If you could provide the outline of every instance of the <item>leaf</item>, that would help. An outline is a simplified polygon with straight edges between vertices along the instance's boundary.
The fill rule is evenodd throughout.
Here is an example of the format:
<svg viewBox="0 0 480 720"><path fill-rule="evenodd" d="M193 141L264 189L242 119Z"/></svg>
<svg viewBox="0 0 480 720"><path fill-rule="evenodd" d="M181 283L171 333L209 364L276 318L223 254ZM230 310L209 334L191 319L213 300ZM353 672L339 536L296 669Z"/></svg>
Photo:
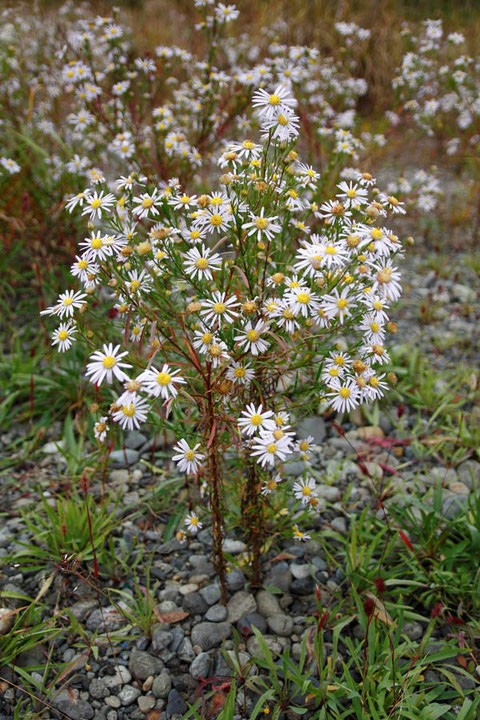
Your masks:
<svg viewBox="0 0 480 720"><path fill-rule="evenodd" d="M190 613L185 611L174 611L157 615L160 622L167 624L173 624L182 621L188 617Z"/></svg>
<svg viewBox="0 0 480 720"><path fill-rule="evenodd" d="M281 553L277 555L270 560L271 563L277 562L285 560L293 559L296 557L290 553L286 552L281 552Z"/></svg>
<svg viewBox="0 0 480 720"><path fill-rule="evenodd" d="M367 591L366 595L374 602L375 607L374 612L374 616L384 623L390 626L394 624L394 623L384 605L373 593Z"/></svg>

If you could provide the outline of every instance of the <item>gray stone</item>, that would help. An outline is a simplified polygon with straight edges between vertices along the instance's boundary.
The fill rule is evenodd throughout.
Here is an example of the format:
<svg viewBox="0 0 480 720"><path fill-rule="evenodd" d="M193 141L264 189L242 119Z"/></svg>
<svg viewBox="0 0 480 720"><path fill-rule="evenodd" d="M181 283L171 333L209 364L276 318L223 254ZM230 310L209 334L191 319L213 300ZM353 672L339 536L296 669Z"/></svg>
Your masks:
<svg viewBox="0 0 480 720"><path fill-rule="evenodd" d="M470 488L475 490L480 488L480 463L470 459L460 465L457 470L459 480Z"/></svg>
<svg viewBox="0 0 480 720"><path fill-rule="evenodd" d="M113 468L127 468L133 465L138 462L139 456L138 451L130 448L124 448L126 449L113 450L109 457L109 462Z"/></svg>
<svg viewBox="0 0 480 720"><path fill-rule="evenodd" d="M141 712L145 714L151 710L155 707L156 701L154 697L150 696L143 695L137 698L137 703L139 708Z"/></svg>
<svg viewBox="0 0 480 720"><path fill-rule="evenodd" d="M121 629L125 625L125 621L124 617L120 611L121 608L126 609L126 605L122 600L118 605L118 607L113 606L108 606L104 608L97 608L90 613L86 621L86 626L89 631L102 633L116 631Z"/></svg>
<svg viewBox="0 0 480 720"><path fill-rule="evenodd" d="M300 579L301 578L305 578L311 575L311 567L307 564L298 564L294 563L290 565L290 569L294 578Z"/></svg>
<svg viewBox="0 0 480 720"><path fill-rule="evenodd" d="M190 638L186 637L182 641L177 651L178 657L185 662L190 663L194 659L195 655L192 644Z"/></svg>
<svg viewBox="0 0 480 720"><path fill-rule="evenodd" d="M144 651L134 649L131 654L129 661L129 669L133 676L138 680L144 681L150 676L154 676L160 673L163 668L163 663L157 658Z"/></svg>
<svg viewBox="0 0 480 720"><path fill-rule="evenodd" d="M173 637L172 633L168 631L158 629L154 631L152 637L152 646L155 651L158 652L165 649L172 643Z"/></svg>
<svg viewBox="0 0 480 720"><path fill-rule="evenodd" d="M120 697L115 695L110 695L106 697L104 701L106 705L112 708L116 709L120 708L122 703L121 702ZM126 686L124 687L128 687L130 686Z"/></svg>
<svg viewBox="0 0 480 720"><path fill-rule="evenodd" d="M283 614L277 599L273 594L269 592L264 590L260 590L256 595L256 599L258 611L260 613L265 617L270 617L277 614Z"/></svg>
<svg viewBox="0 0 480 720"><path fill-rule="evenodd" d="M304 596L312 594L314 591L315 584L314 580L311 576L307 576L309 577L294 579L291 583L290 588L291 594L299 596Z"/></svg>
<svg viewBox="0 0 480 720"><path fill-rule="evenodd" d="M204 652L200 652L196 657L191 664L190 669L190 673L194 679L206 678L210 675L211 669L211 659L208 653Z"/></svg>
<svg viewBox="0 0 480 720"><path fill-rule="evenodd" d="M442 506L442 513L449 519L453 519L464 511L466 505L468 500L467 496L463 495L457 495L450 493L445 492L443 497Z"/></svg>
<svg viewBox="0 0 480 720"><path fill-rule="evenodd" d="M239 590L245 586L246 580L244 573L238 568L233 568L227 575L227 585L230 590L235 592L235 591Z"/></svg>
<svg viewBox="0 0 480 720"><path fill-rule="evenodd" d="M316 485L316 493L319 497L324 499L330 502L336 502L339 498L339 492L338 488L334 486L324 485Z"/></svg>
<svg viewBox="0 0 480 720"><path fill-rule="evenodd" d="M241 617L250 613L256 612L257 608L256 602L254 596L250 593L243 590L239 590L231 597L227 604L228 620L232 624L237 622Z"/></svg>
<svg viewBox="0 0 480 720"><path fill-rule="evenodd" d="M152 686L152 691L155 697L163 699L167 698L172 686L172 682L169 673L164 671L159 675L155 677Z"/></svg>
<svg viewBox="0 0 480 720"><path fill-rule="evenodd" d="M71 720L91 720L94 716L94 708L86 701L81 699L78 689L74 688L64 688L56 695L52 701L53 706L71 718Z"/></svg>
<svg viewBox="0 0 480 720"><path fill-rule="evenodd" d="M127 433L125 440L125 447L131 449L136 450L146 443L147 439L143 434L135 430L134 430Z"/></svg>
<svg viewBox="0 0 480 720"><path fill-rule="evenodd" d="M199 592L192 592L187 594L183 596L182 606L184 610L192 614L198 614L203 615L207 611L209 606L203 597Z"/></svg>
<svg viewBox="0 0 480 720"><path fill-rule="evenodd" d="M403 631L407 636L411 640L418 640L422 638L424 633L422 625L419 623L414 621L405 623L403 627Z"/></svg>
<svg viewBox="0 0 480 720"><path fill-rule="evenodd" d="M292 581L292 574L287 564L285 563L285 567L278 566L270 571L265 578L265 585L271 586L279 589L280 591L285 593L289 591L290 585Z"/></svg>
<svg viewBox="0 0 480 720"><path fill-rule="evenodd" d="M261 633L265 633L267 629L267 624L264 616L257 612L253 612L246 615L239 619L237 623L237 628L240 634L245 636L253 633L252 626L255 626Z"/></svg>
<svg viewBox="0 0 480 720"><path fill-rule="evenodd" d="M103 677L102 679L107 688L112 689L130 682L132 678L132 675L126 667L120 665L116 667L114 675L108 675Z"/></svg>
<svg viewBox="0 0 480 720"><path fill-rule="evenodd" d="M90 612L96 608L98 604L97 600L92 599L90 600L81 600L72 605L69 609L72 614L79 622L83 623L86 619Z"/></svg>
<svg viewBox="0 0 480 720"><path fill-rule="evenodd" d="M324 419L319 416L314 416L301 420L297 425L296 430L298 438L306 438L310 436L314 438L315 443L320 444L326 437L326 427Z"/></svg>
<svg viewBox="0 0 480 720"><path fill-rule="evenodd" d="M233 555L239 554L245 551L247 548L246 544L242 541L233 539L226 538L223 543L223 548L224 552Z"/></svg>
<svg viewBox="0 0 480 720"><path fill-rule="evenodd" d="M179 715L181 716L186 712L188 708L184 700L174 687L170 692L168 696L167 704L166 709L166 715L167 717Z"/></svg>
<svg viewBox="0 0 480 720"><path fill-rule="evenodd" d="M227 620L227 610L225 606L218 604L211 606L208 610L205 615L205 620L212 622L221 622Z"/></svg>
<svg viewBox="0 0 480 720"><path fill-rule="evenodd" d="M91 681L89 687L89 692L92 697L96 699L101 699L107 696L109 692L105 683L103 679L94 677Z"/></svg>
<svg viewBox="0 0 480 720"><path fill-rule="evenodd" d="M200 589L200 594L204 599L208 605L213 605L217 603L221 597L221 593L220 586L216 584L210 584Z"/></svg>
<svg viewBox="0 0 480 720"><path fill-rule="evenodd" d="M121 690L118 694L118 698L123 706L127 707L133 704L138 697L139 697L141 693L139 689L131 685L127 684Z"/></svg>
<svg viewBox="0 0 480 720"><path fill-rule="evenodd" d="M203 622L193 627L191 634L191 638L194 645L199 645L202 650L206 651L221 644L221 642L229 637L231 633L231 626L229 622L212 623L210 622Z"/></svg>
<svg viewBox="0 0 480 720"><path fill-rule="evenodd" d="M267 618L267 622L270 629L273 633L279 636L284 637L289 637L293 632L293 620L290 616L277 614Z"/></svg>
<svg viewBox="0 0 480 720"><path fill-rule="evenodd" d="M340 516L332 519L331 524L335 529L342 533L346 533L347 531L347 523L345 518Z"/></svg>

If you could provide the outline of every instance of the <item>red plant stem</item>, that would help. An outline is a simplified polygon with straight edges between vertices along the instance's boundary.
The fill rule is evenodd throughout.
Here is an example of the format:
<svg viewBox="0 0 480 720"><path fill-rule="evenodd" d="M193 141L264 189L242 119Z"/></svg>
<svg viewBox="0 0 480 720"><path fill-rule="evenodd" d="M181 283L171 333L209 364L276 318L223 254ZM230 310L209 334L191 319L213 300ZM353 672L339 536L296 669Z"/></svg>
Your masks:
<svg viewBox="0 0 480 720"><path fill-rule="evenodd" d="M213 550L214 564L219 578L221 590L221 600L224 605L227 601L225 559L223 552L223 534L224 536L222 505L222 481L220 472L216 434L216 422L212 389L210 383L210 373L208 373L207 390L207 432L208 436L207 455L209 488L212 517Z"/></svg>

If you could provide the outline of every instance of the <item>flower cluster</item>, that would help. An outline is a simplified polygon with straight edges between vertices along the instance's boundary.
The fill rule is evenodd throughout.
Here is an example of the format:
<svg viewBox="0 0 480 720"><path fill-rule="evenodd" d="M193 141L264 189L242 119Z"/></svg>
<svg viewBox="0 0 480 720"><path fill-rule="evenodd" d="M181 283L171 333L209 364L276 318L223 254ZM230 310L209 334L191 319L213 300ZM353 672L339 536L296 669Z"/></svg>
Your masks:
<svg viewBox="0 0 480 720"><path fill-rule="evenodd" d="M450 155L459 154L469 148L477 149L480 141L479 123L480 119L480 59L467 54L466 38L459 32L445 33L441 20L426 20L419 35L406 26L403 32L411 47L405 54L393 84L398 93L402 105L401 110L411 114L416 124L430 135L446 136L446 152ZM398 115L392 114L391 118L395 122Z"/></svg>
<svg viewBox="0 0 480 720"><path fill-rule="evenodd" d="M390 307L401 295L400 273L394 258L402 256L402 242L384 224L387 216L404 212L401 201L379 189L373 176L352 169L330 200L318 196L319 173L300 159L294 147L298 131L297 101L288 85L278 84L253 91L252 104L259 132L239 141L226 141L217 158L221 173L219 186L203 194L194 193L174 177L153 187L135 169L109 185L100 182L69 199L68 210L81 212L90 221L90 235L83 240L71 272L83 289L63 293L45 313L64 320L51 338L61 352L79 337L92 335L87 308L91 302L105 307L107 338L90 356L85 375L100 390L105 383L121 387L121 392L96 423L95 434L101 444L116 424L125 429L138 428L152 416L180 435L172 458L181 472L203 476L213 504L212 476L221 464L218 448L233 446L254 479L258 502L265 502L284 486L301 508L319 512L320 505L308 469L314 446L311 438L297 439L293 426L308 409L344 413L384 395L389 384L384 367L390 360L385 338L397 328L389 318ZM282 481L284 464L293 458L305 462L305 475L290 488ZM190 533L201 527L194 512L185 521ZM296 523L293 533L300 540L303 536Z"/></svg>

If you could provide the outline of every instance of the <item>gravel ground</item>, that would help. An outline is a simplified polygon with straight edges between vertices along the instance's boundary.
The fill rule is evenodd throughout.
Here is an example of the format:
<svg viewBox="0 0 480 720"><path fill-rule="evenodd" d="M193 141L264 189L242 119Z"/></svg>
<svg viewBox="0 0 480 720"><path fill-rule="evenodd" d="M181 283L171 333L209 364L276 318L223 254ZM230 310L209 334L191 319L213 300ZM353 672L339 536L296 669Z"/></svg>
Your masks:
<svg viewBox="0 0 480 720"><path fill-rule="evenodd" d="M228 576L229 597L226 607L220 604L220 591L212 562L210 529L204 529L184 546L175 539L162 543L162 531L168 518L160 517L149 529L129 519L128 509L148 500L158 481L141 459L151 459L151 443L139 432L127 436L126 451L113 452L107 487L122 494L117 535L128 546L141 537L147 553L152 553L151 581L158 582L157 609L164 621L154 625L151 638L125 631L125 618L94 588L95 583L58 571L42 600L51 608L69 609L99 652L88 656L63 637L55 644L53 660L72 664L68 687L52 698L54 707L74 720L170 720L181 715L199 688L209 689L232 676L232 669L221 650L233 656L233 628L240 632L240 662L258 654L258 642L251 628L256 625L274 653L289 647L295 660L299 657L302 638L313 630L311 617L317 608L314 593L315 584L321 588L324 605L334 594L344 592L344 574L329 566L316 539L301 545L286 540L266 554L263 564L265 586L279 590L275 593L265 590L252 591L242 570L233 563ZM381 414L377 426L366 425L359 412L342 425L347 435L342 438L322 416L303 421L298 433L313 436L322 447L312 468L322 479L318 488L323 508L309 529L315 533L328 526L344 534L363 508L377 512L372 480L393 499L407 503L410 494L428 491L440 478L444 485L444 512L451 515L480 487L480 463L470 458L455 469L442 467L434 457L418 460L410 446L385 447L384 439L405 437L416 422L416 411L406 406L402 430L394 426L395 406ZM468 266L470 255L459 253L447 260L452 270L447 279L429 268L428 254L418 249L412 252L406 266L405 292L400 311L398 341L420 349L436 371L454 368L463 362L478 368L479 350L477 331L480 313L478 278ZM24 459L4 481L0 510L8 515L0 530L0 559L14 553L31 537L18 511L38 503L40 491L52 496L52 482L65 473L65 464L54 443L59 436L59 427L48 429L41 461ZM50 572L21 573L14 563L6 562L0 572L0 589L36 597ZM10 719L15 695L13 689L0 683L0 720ZM20 667L45 664L44 648L40 647L17 659ZM8 456L10 443L25 430L16 425L0 436L0 452ZM225 549L235 560L247 549L239 536L226 539ZM404 630L415 641L422 639L426 625L411 621ZM465 690L473 689L476 682L458 674ZM295 461L288 466L292 477L300 470ZM359 454L371 477L367 478L359 464ZM100 485L90 488L94 498L102 491ZM361 633L360 625L352 626L353 635ZM247 698L247 709L255 702ZM0 668L0 676L10 672Z"/></svg>

